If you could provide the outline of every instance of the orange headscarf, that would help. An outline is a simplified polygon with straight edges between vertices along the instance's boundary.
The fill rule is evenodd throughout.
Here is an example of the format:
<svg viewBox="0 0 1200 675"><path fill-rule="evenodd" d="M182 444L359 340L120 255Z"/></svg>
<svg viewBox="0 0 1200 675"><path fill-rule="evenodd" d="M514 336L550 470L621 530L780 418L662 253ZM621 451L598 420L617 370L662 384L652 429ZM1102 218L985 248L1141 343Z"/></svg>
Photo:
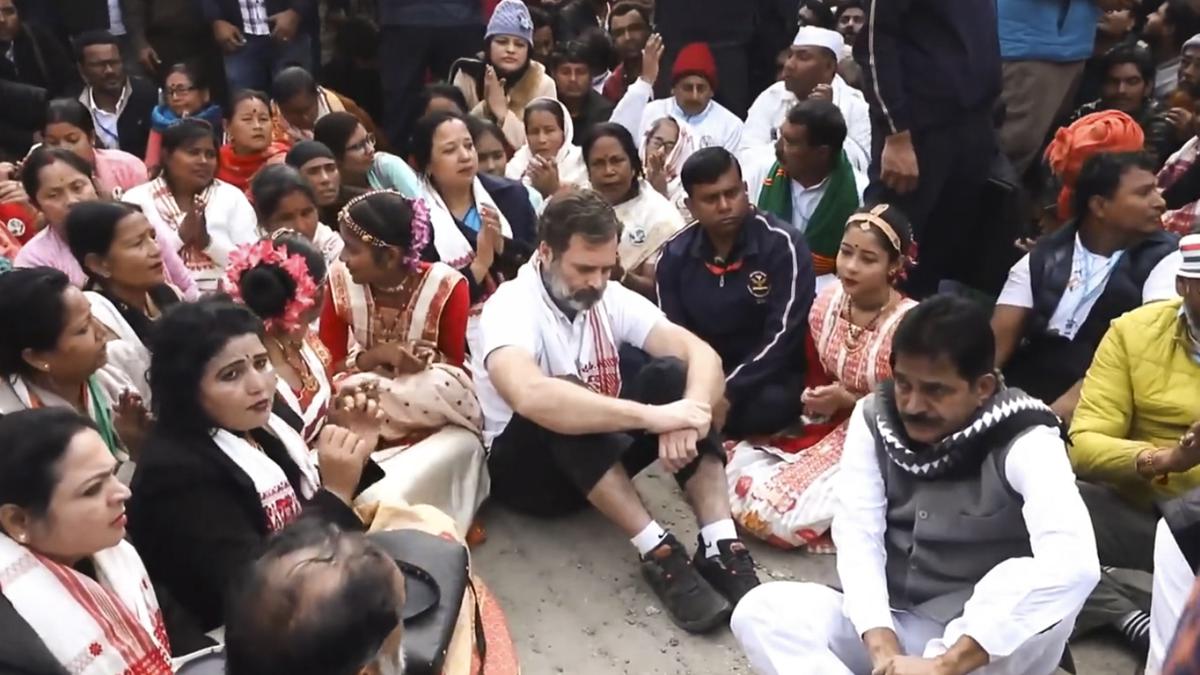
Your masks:
<svg viewBox="0 0 1200 675"><path fill-rule="evenodd" d="M1110 110L1086 115L1067 127L1060 128L1045 152L1045 158L1054 175L1059 178L1063 186L1058 198L1057 206L1059 218L1064 221L1072 217L1072 202L1075 182L1085 162L1093 156L1103 153L1130 152L1142 151L1145 140L1143 129L1132 117L1120 111Z"/></svg>

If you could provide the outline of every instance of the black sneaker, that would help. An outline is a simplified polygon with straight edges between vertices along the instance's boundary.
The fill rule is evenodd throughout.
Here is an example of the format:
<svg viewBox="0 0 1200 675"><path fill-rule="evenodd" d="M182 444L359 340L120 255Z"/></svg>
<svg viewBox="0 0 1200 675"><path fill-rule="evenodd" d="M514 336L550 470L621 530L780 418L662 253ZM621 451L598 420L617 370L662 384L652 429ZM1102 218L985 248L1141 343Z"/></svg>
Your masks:
<svg viewBox="0 0 1200 675"><path fill-rule="evenodd" d="M694 568L683 546L669 533L661 544L642 558L641 567L643 576L664 605L673 622L688 632L703 633L727 622L732 610L728 602Z"/></svg>
<svg viewBox="0 0 1200 675"><path fill-rule="evenodd" d="M760 584L750 552L740 540L734 539L717 541L719 555L713 558L707 558L704 553L705 544L702 538L698 538L698 544L693 563L702 576L735 607L744 595Z"/></svg>

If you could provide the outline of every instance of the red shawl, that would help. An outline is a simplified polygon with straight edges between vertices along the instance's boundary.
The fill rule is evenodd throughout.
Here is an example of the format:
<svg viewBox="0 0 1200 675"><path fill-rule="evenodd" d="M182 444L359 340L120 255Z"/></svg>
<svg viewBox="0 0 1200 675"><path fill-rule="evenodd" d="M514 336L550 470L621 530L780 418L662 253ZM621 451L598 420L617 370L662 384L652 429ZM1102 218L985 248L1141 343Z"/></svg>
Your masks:
<svg viewBox="0 0 1200 675"><path fill-rule="evenodd" d="M250 184L253 178L264 165L281 162L290 148L287 144L279 142L273 142L263 152L249 155L240 155L234 152L232 145L227 143L220 148L217 178L236 187L244 192L249 193Z"/></svg>

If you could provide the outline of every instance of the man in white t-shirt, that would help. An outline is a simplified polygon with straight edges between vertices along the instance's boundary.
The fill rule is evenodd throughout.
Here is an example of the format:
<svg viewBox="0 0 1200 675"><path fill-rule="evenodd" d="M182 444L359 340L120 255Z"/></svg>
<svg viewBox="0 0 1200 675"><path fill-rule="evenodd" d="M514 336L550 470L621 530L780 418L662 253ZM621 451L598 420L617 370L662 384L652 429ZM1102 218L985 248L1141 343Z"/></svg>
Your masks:
<svg viewBox="0 0 1200 675"><path fill-rule="evenodd" d="M748 551L738 539L730 514L722 448L712 424L712 409L724 396L724 376L718 355L697 337L667 320L649 300L609 280L616 265L620 224L611 207L594 191L575 191L554 198L540 219L538 254L486 302L480 322L483 348L473 355L472 366L484 415L493 497L510 507L533 515L552 516L577 510L589 503L625 532L639 552L643 574L678 626L701 633L725 622L739 599L759 583ZM650 517L630 479L656 459L673 474L689 498L701 526L698 549L692 561L681 544ZM644 350L651 359L636 375L623 382L620 359L622 346Z"/></svg>
<svg viewBox="0 0 1200 675"><path fill-rule="evenodd" d="M1075 221L1040 239L1032 251L1013 266L996 306L992 321L997 343L997 366L1004 369L1007 382L1050 404L1054 411L1068 423L1078 401L1083 379L1098 346L1112 319L1145 303L1175 297L1175 281L1181 260L1177 237L1162 230L1161 219L1165 207L1150 160L1140 153L1105 153L1091 158L1083 167L1075 187L1074 204Z"/></svg>

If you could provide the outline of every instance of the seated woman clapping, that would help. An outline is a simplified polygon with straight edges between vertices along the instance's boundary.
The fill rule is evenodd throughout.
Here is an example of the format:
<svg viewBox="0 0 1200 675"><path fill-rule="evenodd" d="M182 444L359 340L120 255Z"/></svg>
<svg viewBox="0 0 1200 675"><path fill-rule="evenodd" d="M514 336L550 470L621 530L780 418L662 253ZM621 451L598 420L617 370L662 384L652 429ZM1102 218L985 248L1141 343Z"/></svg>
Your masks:
<svg viewBox="0 0 1200 675"><path fill-rule="evenodd" d="M108 362L98 373L101 384L112 401L127 393L137 394L145 403L151 399L146 374L150 363L149 352L145 345L154 322L164 310L180 301L180 292L165 280L162 254L156 242L154 228L137 208L118 202L86 202L71 208L66 225L68 243L74 256L89 278L84 295L90 303L93 317L99 322L103 338L107 341Z"/></svg>
<svg viewBox="0 0 1200 675"><path fill-rule="evenodd" d="M209 642L184 613L176 611L167 598L157 596L135 547L125 541L128 488L115 478L116 463L94 423L68 409L49 408L12 413L0 419L0 568L6 571L0 590L0 619L5 647L0 653L0 671L7 673L49 673L170 675L172 654L185 654L207 646Z"/></svg>
<svg viewBox="0 0 1200 675"><path fill-rule="evenodd" d="M134 393L112 400L102 386L97 372L106 364L106 341L93 317L89 303L82 291L72 285L65 274L55 269L39 267L14 270L0 275L0 313L11 319L0 324L0 415L23 410L49 407L70 409L93 420L110 452L121 462L136 456L144 433L146 417L140 400Z"/></svg>
<svg viewBox="0 0 1200 675"><path fill-rule="evenodd" d="M506 168L506 175L512 179L521 179L545 197L550 198L561 189L569 186L588 187L587 168L580 148L574 144L574 128L572 120L564 104L552 98L538 98L531 102L524 111L527 144L518 149Z"/></svg>
<svg viewBox="0 0 1200 675"><path fill-rule="evenodd" d="M161 319L152 339L150 379L155 420L132 482L133 495L128 507L130 534L150 572L208 631L222 622L223 596L231 580L255 555L265 538L301 516L322 517L347 529L363 527L350 505L360 488L379 478L378 468L369 463L370 444L347 430L327 424L311 450L301 434L272 412L277 380L265 345L263 323L248 309L219 297L176 306Z"/></svg>

